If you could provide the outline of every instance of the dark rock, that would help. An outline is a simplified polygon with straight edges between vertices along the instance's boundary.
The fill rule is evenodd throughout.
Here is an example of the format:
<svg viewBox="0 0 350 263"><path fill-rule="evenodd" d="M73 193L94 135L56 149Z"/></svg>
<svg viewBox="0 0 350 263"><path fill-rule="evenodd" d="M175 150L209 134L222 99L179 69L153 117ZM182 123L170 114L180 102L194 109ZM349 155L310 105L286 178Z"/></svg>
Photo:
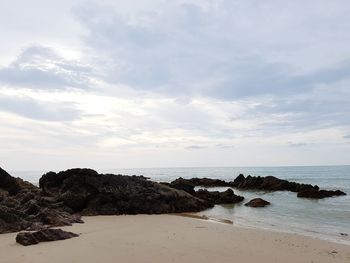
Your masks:
<svg viewBox="0 0 350 263"><path fill-rule="evenodd" d="M22 178L17 178L13 177L0 167L0 194L2 198L7 195L11 195L9 196L15 195L21 192L32 191L33 191L38 188L32 184L21 179Z"/></svg>
<svg viewBox="0 0 350 263"><path fill-rule="evenodd" d="M244 197L236 195L235 195L233 190L230 188L223 192L215 191L210 191L203 189L196 191L196 196L201 199L205 200L214 204L229 204L238 203L244 200Z"/></svg>
<svg viewBox="0 0 350 263"><path fill-rule="evenodd" d="M1 205L0 206L0 234L4 233L15 232L16 232L29 228L32 224L30 217L26 214L18 209L8 207Z"/></svg>
<svg viewBox="0 0 350 263"><path fill-rule="evenodd" d="M244 175L243 174L239 174L233 182L232 184L238 186L236 185L240 185L245 179Z"/></svg>
<svg viewBox="0 0 350 263"><path fill-rule="evenodd" d="M27 246L37 244L40 242L63 240L68 239L79 236L80 235L70 232L64 231L60 229L44 229L39 231L33 232L22 232L17 234L16 238L16 242L24 246Z"/></svg>
<svg viewBox="0 0 350 263"><path fill-rule="evenodd" d="M192 195L194 195L196 194L194 189L195 187L195 185L191 182L188 180L184 179L180 177L180 178L177 179L173 181L169 184L169 186L177 189L182 190Z"/></svg>
<svg viewBox="0 0 350 263"><path fill-rule="evenodd" d="M249 202L245 204L245 206L254 207L264 207L271 204L269 203L271 202L269 202L265 200L260 198L256 198L249 201Z"/></svg>
<svg viewBox="0 0 350 263"><path fill-rule="evenodd" d="M334 191L332 190L323 190L309 189L305 189L299 192L298 193L297 197L304 198L322 199L325 198L329 197L346 195L347 194L339 190Z"/></svg>
<svg viewBox="0 0 350 263"><path fill-rule="evenodd" d="M198 212L214 205L210 202L200 199L180 190L148 180L148 178L141 176L129 176L106 174L99 174L95 171L90 169L71 169L58 173L50 172L42 176L39 188L18 178L14 178L2 170L0 180L3 191L0 200L0 233L4 233L25 230L38 230L54 226L64 226L82 222L79 213L86 215L103 215L136 214L140 213L147 214L153 214L183 212Z"/></svg>
<svg viewBox="0 0 350 263"><path fill-rule="evenodd" d="M58 209L43 208L40 211L33 219L37 222L44 226L69 226L73 224L74 223L83 223L79 214L71 214L63 209L64 208Z"/></svg>
<svg viewBox="0 0 350 263"><path fill-rule="evenodd" d="M0 170L0 189L4 190L2 191L7 191L9 195L13 195L17 194L20 190L20 188L19 184L16 179L10 175L4 170L1 167Z"/></svg>
<svg viewBox="0 0 350 263"><path fill-rule="evenodd" d="M159 183L153 182L142 176L128 176L108 174L100 174L90 169L72 169L55 174L51 172L43 176L40 180L40 186L45 193L56 197L75 212L80 212L85 215L99 215L140 214L153 214L183 212L194 212L203 210L213 205L208 202L195 197L189 194L184 191L175 189Z"/></svg>
<svg viewBox="0 0 350 263"><path fill-rule="evenodd" d="M38 230L47 226L65 226L70 225L73 223L82 223L81 219L79 214L71 214L65 207L58 203L54 204L48 204L44 202L41 202L40 197L36 197L23 204L22 205L19 201L15 207L8 206L8 204L13 204L13 201L9 202L10 197L0 203L0 234L2 233L17 232L23 230ZM11 199L16 200L13 196Z"/></svg>
<svg viewBox="0 0 350 263"><path fill-rule="evenodd" d="M67 184L70 180L71 181L75 184L79 183L79 181L86 180L82 177L88 176L91 178L99 176L97 172L91 169L83 168L74 168L76 169L71 169L61 172L57 173L53 172L49 172L43 175L39 180L39 186L41 189L54 188L60 187L65 179Z"/></svg>
<svg viewBox="0 0 350 263"><path fill-rule="evenodd" d="M318 189L318 186L314 186L307 184L301 184L280 179L273 176L262 177L258 176L259 177L249 176L245 177L241 173L232 183L231 181L231 186L241 189L247 189L262 190L273 191L286 190L294 192L298 192L303 189L310 189L308 188Z"/></svg>
<svg viewBox="0 0 350 263"><path fill-rule="evenodd" d="M230 183L224 181L219 179L201 178L183 179L181 177L170 183L172 185L176 184L180 182L182 183L180 184L186 184L194 186L214 187L225 187L230 186Z"/></svg>
<svg viewBox="0 0 350 263"><path fill-rule="evenodd" d="M298 197L321 198L329 197L334 196L346 195L345 193L339 190L333 191L324 190L320 190L317 185L303 184L294 182L290 182L286 180L280 179L273 176L261 177L260 176L256 177L250 176L245 177L241 173L234 181L230 183L231 186L236 188L243 189L255 190L278 191L289 191L298 193Z"/></svg>
<svg viewBox="0 0 350 263"><path fill-rule="evenodd" d="M6 181L16 186L15 186L16 191L9 191L7 195L3 195L0 201L0 233L17 232L23 230L38 230L50 226L61 226L70 225L73 223L82 222L78 214L74 215L72 210L65 206L63 202L56 197L49 196L45 196L39 188L28 182L26 182L19 178L14 178L2 170L2 175L5 175ZM8 183L3 183L1 186L7 189L11 189Z"/></svg>

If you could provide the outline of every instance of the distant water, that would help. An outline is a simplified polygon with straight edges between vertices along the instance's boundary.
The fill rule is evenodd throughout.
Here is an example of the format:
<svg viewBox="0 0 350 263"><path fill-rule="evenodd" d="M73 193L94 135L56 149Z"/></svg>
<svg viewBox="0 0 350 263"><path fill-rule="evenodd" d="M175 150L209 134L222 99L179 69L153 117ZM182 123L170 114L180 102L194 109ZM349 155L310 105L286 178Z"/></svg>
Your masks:
<svg viewBox="0 0 350 263"><path fill-rule="evenodd" d="M171 181L179 177L187 178L198 177L208 177L231 181L240 173L247 175L258 176L266 176L271 175L279 178L302 183L316 184L322 188L327 189L339 189L347 193L347 196L322 199L323 200L316 200L297 198L295 193L284 191L273 192L259 191L242 191L234 189L235 193L244 196L246 199L243 203L234 205L218 205L201 213L213 218L224 219L229 219L233 221L235 225L247 227L259 228L301 234L342 243L350 244L350 166L306 166L304 167L234 167L192 168L160 168L120 169L98 170L102 173L116 173L132 175L143 175L157 181ZM243 205L248 200L256 197L260 197L271 202L272 205L265 208L254 209ZM39 178L45 172L31 171L24 172L12 172L13 175L35 183L37 183ZM222 191L228 189L224 187L211 188ZM349 234L345 237L339 233Z"/></svg>

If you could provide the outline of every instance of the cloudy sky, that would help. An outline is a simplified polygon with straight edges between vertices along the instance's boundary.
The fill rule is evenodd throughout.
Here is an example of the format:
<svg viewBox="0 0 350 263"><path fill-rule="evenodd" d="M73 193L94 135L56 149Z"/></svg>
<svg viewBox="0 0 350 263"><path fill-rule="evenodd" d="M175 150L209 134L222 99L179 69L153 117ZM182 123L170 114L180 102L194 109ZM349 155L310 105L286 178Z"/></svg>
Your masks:
<svg viewBox="0 0 350 263"><path fill-rule="evenodd" d="M242 166L350 164L350 2L346 0L172 0L104 0L94 1L0 0L0 167L15 170L61 169L80 166L97 168L204 166Z"/></svg>

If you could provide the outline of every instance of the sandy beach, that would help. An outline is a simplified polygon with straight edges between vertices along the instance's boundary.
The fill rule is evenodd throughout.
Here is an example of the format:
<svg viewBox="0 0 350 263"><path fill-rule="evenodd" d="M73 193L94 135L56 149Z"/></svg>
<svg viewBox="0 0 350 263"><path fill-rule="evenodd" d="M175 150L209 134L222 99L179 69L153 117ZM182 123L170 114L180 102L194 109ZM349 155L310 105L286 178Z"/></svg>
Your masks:
<svg viewBox="0 0 350 263"><path fill-rule="evenodd" d="M350 262L350 246L338 244L293 234L278 233L260 230L242 228L224 223L215 223L208 221L174 215L128 215L126 216L108 216L84 217L85 224L76 224L62 229L81 234L79 237L68 240L42 243L33 246L25 247L15 243L15 233L0 235L0 245L1 263L81 262L88 263L97 262L184 262L239 262L243 263L266 262L313 262L317 263L328 262Z"/></svg>

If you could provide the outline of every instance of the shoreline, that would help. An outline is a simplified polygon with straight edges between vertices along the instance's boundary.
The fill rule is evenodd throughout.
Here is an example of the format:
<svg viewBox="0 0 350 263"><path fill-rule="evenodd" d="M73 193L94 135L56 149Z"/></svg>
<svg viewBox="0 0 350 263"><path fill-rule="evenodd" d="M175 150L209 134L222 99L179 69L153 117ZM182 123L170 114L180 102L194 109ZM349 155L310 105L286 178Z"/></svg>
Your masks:
<svg viewBox="0 0 350 263"><path fill-rule="evenodd" d="M301 262L350 262L350 246L322 240L301 235L246 228L225 223L206 220L173 214L166 215L139 215L105 216L83 217L85 223L61 228L79 234L79 237L62 241L48 242L28 247L24 247L15 243L16 233L0 235L0 251L3 263L36 262L66 262L82 262L86 263L99 262L182 262L234 262Z"/></svg>
<svg viewBox="0 0 350 263"><path fill-rule="evenodd" d="M206 216L202 211L197 213L189 213L169 214L171 215L175 215L193 218L198 220L202 220L213 223L218 223L229 224L235 227L239 228L255 230L260 231L264 231L276 233L282 233L287 234L298 235L303 237L310 238L333 243L337 244L350 246L350 237L348 236L348 240L340 239L336 239L324 234L320 232L295 231L291 230L285 230L275 226L276 225L271 225L271 227L259 225L260 226L255 226L252 224L237 223L237 221L233 221L228 219ZM342 236L338 236L338 238L340 237Z"/></svg>

